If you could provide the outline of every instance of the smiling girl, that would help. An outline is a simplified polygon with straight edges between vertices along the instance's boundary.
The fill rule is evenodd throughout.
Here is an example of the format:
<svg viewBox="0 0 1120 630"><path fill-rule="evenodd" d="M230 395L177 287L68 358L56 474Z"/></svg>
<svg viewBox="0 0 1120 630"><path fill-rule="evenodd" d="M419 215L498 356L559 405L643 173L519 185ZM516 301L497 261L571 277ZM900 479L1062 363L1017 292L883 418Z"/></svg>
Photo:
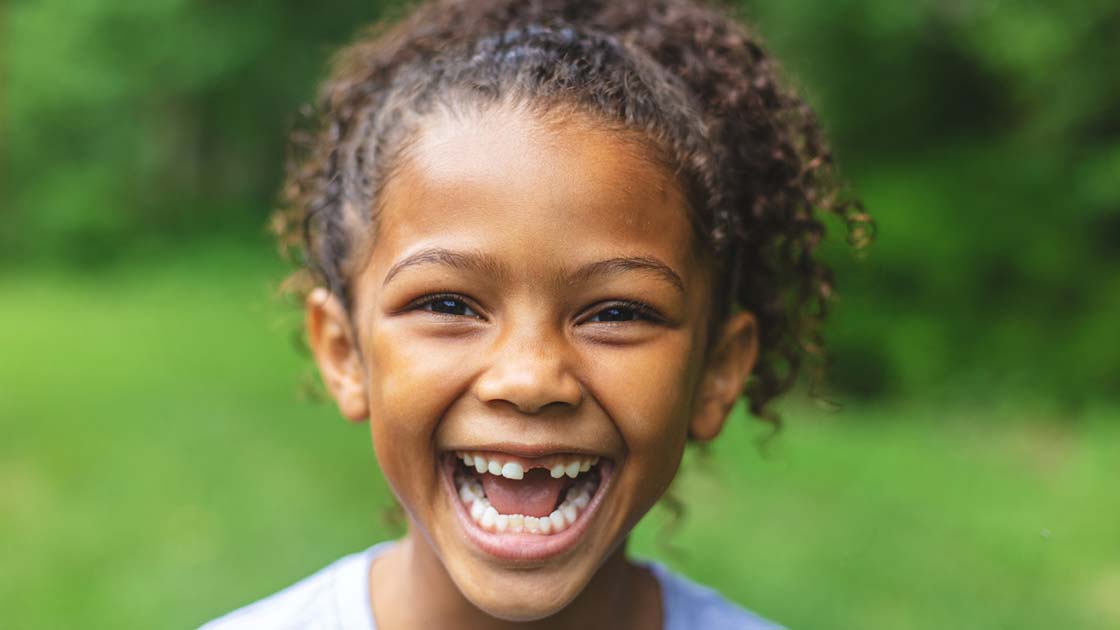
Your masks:
<svg viewBox="0 0 1120 630"><path fill-rule="evenodd" d="M327 388L347 419L369 421L376 459L408 518L408 535L340 560L295 586L206 626L217 628L766 628L772 625L658 565L627 559L626 537L672 483L687 443L717 438L735 402L745 393L756 416L794 379L804 348L814 348L830 289L829 270L813 257L823 229L816 215L825 211L857 224L865 218L853 207L833 201L828 155L804 102L776 84L772 63L753 38L722 10L682 0L588 2L488 0L426 3L389 30L382 29L344 50L322 92L319 127L295 158L276 230L286 244L300 243L309 265L305 273L308 338Z"/></svg>

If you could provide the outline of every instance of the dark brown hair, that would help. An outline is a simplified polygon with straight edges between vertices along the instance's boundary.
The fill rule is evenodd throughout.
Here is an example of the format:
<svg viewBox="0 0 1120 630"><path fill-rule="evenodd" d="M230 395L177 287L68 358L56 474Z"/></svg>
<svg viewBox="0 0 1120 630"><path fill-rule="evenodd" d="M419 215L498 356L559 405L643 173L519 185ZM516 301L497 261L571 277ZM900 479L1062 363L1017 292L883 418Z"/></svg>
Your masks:
<svg viewBox="0 0 1120 630"><path fill-rule="evenodd" d="M857 203L839 198L828 150L812 111L801 98L778 82L776 66L751 33L725 9L689 0L437 0L419 6L396 24L380 24L338 54L307 128L293 133L288 175L273 226L283 248L296 254L304 269L289 284L298 291L323 283L349 307L351 279L362 245L373 241L380 191L425 116L435 110L514 103L547 118L578 114L643 141L653 158L676 174L688 201L698 244L717 270L711 322L714 328L734 307L751 311L758 319L761 356L745 391L753 414L777 422L765 405L794 382L804 357L823 357L820 329L833 291L830 269L814 255L825 230L819 215L830 212L843 222L856 246L871 237L872 223Z"/></svg>

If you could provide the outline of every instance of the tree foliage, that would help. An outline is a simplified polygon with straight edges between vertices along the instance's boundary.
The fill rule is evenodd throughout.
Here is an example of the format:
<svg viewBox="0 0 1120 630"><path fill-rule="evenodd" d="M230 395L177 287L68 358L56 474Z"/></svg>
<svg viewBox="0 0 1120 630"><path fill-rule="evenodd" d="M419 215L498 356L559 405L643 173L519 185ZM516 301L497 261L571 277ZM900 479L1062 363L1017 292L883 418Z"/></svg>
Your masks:
<svg viewBox="0 0 1120 630"><path fill-rule="evenodd" d="M1050 392L1074 400L1120 390L1120 355L1115 330L1120 314L1120 149L1119 4L1106 0L1046 4L1027 0L960 2L869 0L746 0L742 7L818 109L834 141L840 168L879 223L879 239L866 259L856 260L834 247L842 300L830 332L835 358L833 379L847 395L881 396L927 392L958 393L963 382L975 393L1003 386ZM86 267L144 243L191 243L213 233L260 234L280 180L285 135L300 104L309 101L330 52L370 21L395 8L354 0L323 3L159 0L14 0L3 19L3 220L0 256L8 265L48 259Z"/></svg>

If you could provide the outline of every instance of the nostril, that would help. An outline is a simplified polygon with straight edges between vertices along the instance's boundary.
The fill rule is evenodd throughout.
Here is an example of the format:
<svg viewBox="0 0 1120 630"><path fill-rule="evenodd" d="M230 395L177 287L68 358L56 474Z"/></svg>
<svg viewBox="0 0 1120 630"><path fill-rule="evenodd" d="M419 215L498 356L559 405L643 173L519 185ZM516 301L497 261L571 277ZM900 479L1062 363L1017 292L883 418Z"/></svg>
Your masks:
<svg viewBox="0 0 1120 630"><path fill-rule="evenodd" d="M523 398L500 398L485 400L483 402L501 404L507 404L515 408L519 413L530 415L537 415L555 409L575 406L578 402L574 403L563 400L554 400L542 403L527 400Z"/></svg>

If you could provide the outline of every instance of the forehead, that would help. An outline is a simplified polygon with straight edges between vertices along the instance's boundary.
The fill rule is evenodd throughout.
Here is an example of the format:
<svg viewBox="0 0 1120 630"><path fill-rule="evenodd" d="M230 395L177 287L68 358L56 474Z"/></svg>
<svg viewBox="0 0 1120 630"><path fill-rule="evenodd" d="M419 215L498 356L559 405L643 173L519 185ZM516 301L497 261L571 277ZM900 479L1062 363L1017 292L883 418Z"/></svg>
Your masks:
<svg viewBox="0 0 1120 630"><path fill-rule="evenodd" d="M580 114L545 120L527 111L510 108L455 115L444 112L432 115L421 127L382 192L377 240L371 260L391 264L393 259L426 247L456 247L488 252L532 267L581 262L603 256L656 256L685 275L691 272L692 233L687 208L677 182L630 133L606 128Z"/></svg>

